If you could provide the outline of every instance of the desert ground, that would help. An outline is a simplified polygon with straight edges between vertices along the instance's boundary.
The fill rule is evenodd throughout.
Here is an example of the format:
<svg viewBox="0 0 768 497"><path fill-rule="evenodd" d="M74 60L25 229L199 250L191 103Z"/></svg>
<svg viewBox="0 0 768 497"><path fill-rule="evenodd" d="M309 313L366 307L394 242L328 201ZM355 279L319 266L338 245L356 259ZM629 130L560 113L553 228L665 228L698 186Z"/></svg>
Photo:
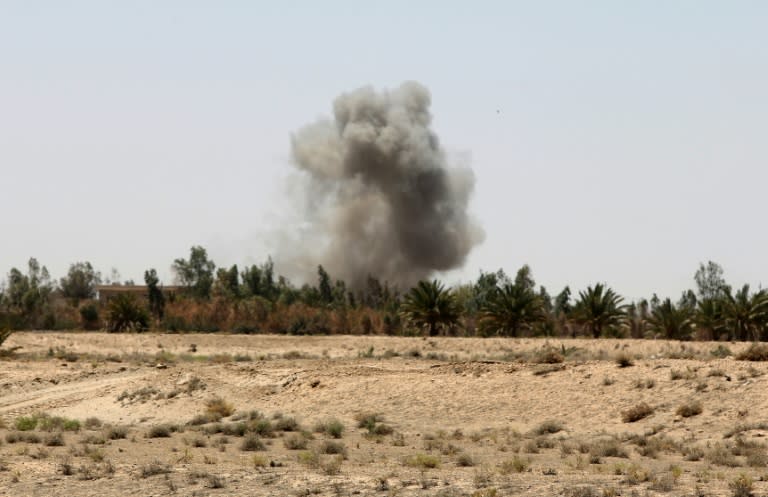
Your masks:
<svg viewBox="0 0 768 497"><path fill-rule="evenodd" d="M456 496L722 496L768 495L768 410L766 363L737 360L735 356L749 344L637 340L426 338L362 336L311 337L210 334L130 334L17 332L5 342L0 363L0 496L259 496L263 495Z"/></svg>

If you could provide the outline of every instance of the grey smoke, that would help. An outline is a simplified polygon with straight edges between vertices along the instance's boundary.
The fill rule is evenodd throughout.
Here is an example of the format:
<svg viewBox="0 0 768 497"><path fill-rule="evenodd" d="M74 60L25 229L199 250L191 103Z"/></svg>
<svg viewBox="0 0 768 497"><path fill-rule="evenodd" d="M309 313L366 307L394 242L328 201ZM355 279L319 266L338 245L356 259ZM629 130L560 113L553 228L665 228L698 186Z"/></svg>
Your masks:
<svg viewBox="0 0 768 497"><path fill-rule="evenodd" d="M467 213L467 206L475 183L471 169L449 165L436 135L431 129L430 94L427 88L415 82L406 82L395 90L378 92L368 86L343 94L334 101L334 119L320 121L305 127L292 135L292 152L294 163L307 177L301 190L307 209L304 219L303 242L296 261L307 273L322 264L334 278L344 279L355 288L362 288L369 274L402 287L407 287L437 271L445 271L462 266L471 249L483 239L482 231Z"/></svg>

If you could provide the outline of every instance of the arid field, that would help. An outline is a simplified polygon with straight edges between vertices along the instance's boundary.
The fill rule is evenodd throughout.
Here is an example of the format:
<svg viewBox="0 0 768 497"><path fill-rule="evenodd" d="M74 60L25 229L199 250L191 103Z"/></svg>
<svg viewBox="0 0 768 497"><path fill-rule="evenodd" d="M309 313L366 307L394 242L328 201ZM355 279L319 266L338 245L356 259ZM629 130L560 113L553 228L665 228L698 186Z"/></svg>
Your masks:
<svg viewBox="0 0 768 497"><path fill-rule="evenodd" d="M632 340L420 338L349 336L309 337L206 334L185 335L17 332L6 341L0 364L0 496L179 496L342 495L529 496L768 495L768 380L765 363L735 359L750 345L741 343L641 341Z"/></svg>

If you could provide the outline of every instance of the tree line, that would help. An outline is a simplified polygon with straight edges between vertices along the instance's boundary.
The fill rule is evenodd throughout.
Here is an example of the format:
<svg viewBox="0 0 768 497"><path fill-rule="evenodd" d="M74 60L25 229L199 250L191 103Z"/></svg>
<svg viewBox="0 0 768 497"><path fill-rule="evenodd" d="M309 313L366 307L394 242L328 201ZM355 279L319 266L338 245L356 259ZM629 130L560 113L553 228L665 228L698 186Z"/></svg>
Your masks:
<svg viewBox="0 0 768 497"><path fill-rule="evenodd" d="M297 286L275 272L272 260L244 267L217 267L203 247L194 246L187 257L174 260L171 267L182 292L168 294L162 286L154 267L144 272L146 290L140 298L126 292L104 302L96 302L96 286L107 280L88 262L72 263L66 275L57 281L32 257L24 271L12 267L0 292L0 329L105 329L109 331L227 331L245 333L454 335L477 336L575 336L758 341L768 340L768 292L745 285L735 288L725 281L722 267L711 261L698 267L693 279L695 288L684 291L678 300L657 297L629 302L602 282L573 293L568 286L554 296L535 283L530 267L524 264L512 278L502 270L481 273L475 281L450 288L438 280L422 281L403 292L370 274L364 289L350 289L343 280L333 279L322 266L318 266L316 283Z"/></svg>

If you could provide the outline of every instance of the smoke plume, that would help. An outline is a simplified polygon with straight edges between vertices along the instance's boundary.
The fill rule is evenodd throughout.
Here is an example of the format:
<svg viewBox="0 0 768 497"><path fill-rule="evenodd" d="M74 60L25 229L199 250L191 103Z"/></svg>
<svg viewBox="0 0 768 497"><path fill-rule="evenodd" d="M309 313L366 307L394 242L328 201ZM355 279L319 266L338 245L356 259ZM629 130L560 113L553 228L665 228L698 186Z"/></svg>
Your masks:
<svg viewBox="0 0 768 497"><path fill-rule="evenodd" d="M474 186L474 175L468 168L450 167L436 135L431 129L430 94L426 87L414 82L406 82L396 89L382 92L366 87L338 96L334 103L334 119L320 121L305 127L292 135L292 154L295 165L305 173L305 182L300 189L306 209L301 246L296 263L304 267L303 271L315 270L321 263L334 278L341 278L359 290L370 275L402 287L409 286L433 273L460 267L473 247L483 239L483 232L467 214L467 205Z"/></svg>

